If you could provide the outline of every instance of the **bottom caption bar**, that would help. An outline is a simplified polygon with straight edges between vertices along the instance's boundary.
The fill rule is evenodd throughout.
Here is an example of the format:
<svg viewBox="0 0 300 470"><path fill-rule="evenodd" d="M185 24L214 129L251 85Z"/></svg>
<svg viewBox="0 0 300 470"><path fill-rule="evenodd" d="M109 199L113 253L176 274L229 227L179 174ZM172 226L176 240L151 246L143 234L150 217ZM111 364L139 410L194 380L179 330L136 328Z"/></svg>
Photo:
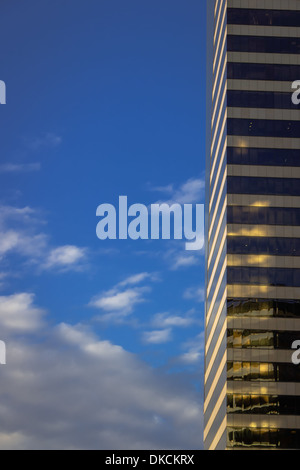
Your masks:
<svg viewBox="0 0 300 470"><path fill-rule="evenodd" d="M146 468L146 466L167 465L177 465L192 466L200 463L200 450L186 451L161 451L101 451L101 463L107 467L124 465L130 468Z"/></svg>

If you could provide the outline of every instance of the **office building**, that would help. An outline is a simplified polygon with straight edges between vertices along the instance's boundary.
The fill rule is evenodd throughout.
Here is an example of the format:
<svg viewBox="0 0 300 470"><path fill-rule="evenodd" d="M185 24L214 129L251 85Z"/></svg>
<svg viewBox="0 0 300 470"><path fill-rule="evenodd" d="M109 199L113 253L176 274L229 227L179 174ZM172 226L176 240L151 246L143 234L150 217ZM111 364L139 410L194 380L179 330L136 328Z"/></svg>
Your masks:
<svg viewBox="0 0 300 470"><path fill-rule="evenodd" d="M292 83L300 78L300 0L208 0L207 156L206 259L206 305L204 439L205 449L300 449L300 366L292 363L292 343L300 338L300 106L292 103Z"/></svg>

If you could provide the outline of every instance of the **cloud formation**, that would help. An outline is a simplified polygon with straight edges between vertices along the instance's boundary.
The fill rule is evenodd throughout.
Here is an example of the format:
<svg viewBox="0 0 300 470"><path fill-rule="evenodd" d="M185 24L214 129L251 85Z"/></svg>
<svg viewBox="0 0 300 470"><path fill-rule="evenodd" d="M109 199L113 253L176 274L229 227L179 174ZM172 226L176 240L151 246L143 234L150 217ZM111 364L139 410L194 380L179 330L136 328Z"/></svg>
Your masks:
<svg viewBox="0 0 300 470"><path fill-rule="evenodd" d="M59 146L62 142L62 138L54 133L50 132L46 132L40 136L27 141L27 145L29 149L34 150L36 151L41 149L42 148L49 147L51 148Z"/></svg>
<svg viewBox="0 0 300 470"><path fill-rule="evenodd" d="M41 269L56 269L61 270L78 269L82 267L87 257L87 249L84 247L78 247L74 245L66 245L55 247L51 247L50 237L46 234L40 231L40 225L45 224L41 218L39 213L30 207L21 208L4 205L0 207L0 258L12 254L16 254L26 258L27 263L36 265Z"/></svg>
<svg viewBox="0 0 300 470"><path fill-rule="evenodd" d="M204 288L202 287L188 287L184 292L183 297L186 299L190 300L194 300L198 302L203 302L205 297Z"/></svg>
<svg viewBox="0 0 300 470"><path fill-rule="evenodd" d="M45 268L53 268L57 267L62 268L69 268L79 264L85 260L86 256L86 249L71 245L66 245L51 250L45 264Z"/></svg>
<svg viewBox="0 0 300 470"><path fill-rule="evenodd" d="M141 286L139 285L145 281L152 282L159 280L159 276L155 273L143 272L130 276L117 284L111 289L103 292L91 299L89 306L102 310L104 313L101 318L103 320L118 320L126 317L133 312L136 306L141 303L146 302L145 294L151 291L151 287L148 285Z"/></svg>
<svg viewBox="0 0 300 470"><path fill-rule="evenodd" d="M172 204L176 203L181 204L188 204L199 203L203 202L205 187L205 182L204 178L191 178L186 181L177 187L173 183L165 186L151 188L157 192L165 193L167 197L167 200L160 201L168 204Z"/></svg>
<svg viewBox="0 0 300 470"><path fill-rule="evenodd" d="M40 329L43 324L42 318L45 312L41 309L34 306L34 294L21 293L8 296L0 296L0 326L1 334L7 334L11 332L18 333L28 333Z"/></svg>
<svg viewBox="0 0 300 470"><path fill-rule="evenodd" d="M7 366L1 366L0 449L164 449L194 449L201 446L201 407L197 395L187 387L180 374L166 376L155 370L120 346L99 338L87 326L62 323L53 328L37 328L44 315L43 310L33 305L34 297L23 293L0 300L0 324L8 326L5 340L7 344ZM13 312L12 319L16 315L17 321L9 319L9 312ZM26 338L26 329L30 336L30 343ZM28 328L23 327L29 318ZM23 330L23 336L15 335Z"/></svg>
<svg viewBox="0 0 300 470"><path fill-rule="evenodd" d="M22 164L14 163L6 163L8 164L4 164L0 165L0 173L24 173L30 172L39 171L41 167L40 163L26 163Z"/></svg>
<svg viewBox="0 0 300 470"><path fill-rule="evenodd" d="M171 328L167 328L163 330L159 330L147 331L143 333L143 338L144 342L152 344L158 344L165 343L171 340L171 335L172 331Z"/></svg>

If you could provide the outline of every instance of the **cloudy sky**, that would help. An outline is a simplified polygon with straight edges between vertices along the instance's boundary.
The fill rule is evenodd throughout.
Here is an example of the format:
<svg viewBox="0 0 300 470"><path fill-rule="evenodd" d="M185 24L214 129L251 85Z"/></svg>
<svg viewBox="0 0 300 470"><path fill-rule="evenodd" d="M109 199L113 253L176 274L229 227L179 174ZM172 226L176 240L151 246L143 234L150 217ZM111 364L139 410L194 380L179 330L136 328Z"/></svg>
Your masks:
<svg viewBox="0 0 300 470"><path fill-rule="evenodd" d="M99 240L96 236L96 207L104 202L118 205L119 195L128 195L128 203L150 204L159 201L186 203L204 203L205 53L205 0L46 0L3 0L0 7L0 38L2 47L0 77L7 85L7 105L0 105L1 139L0 182L0 340L5 341L7 349L7 365L0 365L0 449L160 449L196 449L202 447L202 412L204 251L185 251L184 240Z"/></svg>

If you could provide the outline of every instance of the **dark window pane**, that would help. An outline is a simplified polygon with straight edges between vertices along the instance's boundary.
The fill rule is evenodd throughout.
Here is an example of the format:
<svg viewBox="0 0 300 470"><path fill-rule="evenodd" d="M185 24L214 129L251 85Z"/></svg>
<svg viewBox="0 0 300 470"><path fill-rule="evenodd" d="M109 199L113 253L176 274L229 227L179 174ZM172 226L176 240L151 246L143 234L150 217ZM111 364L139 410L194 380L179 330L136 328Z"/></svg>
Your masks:
<svg viewBox="0 0 300 470"><path fill-rule="evenodd" d="M227 79L262 80L289 81L293 82L298 77L300 77L300 66L296 65L265 64L238 63L228 63L227 72Z"/></svg>
<svg viewBox="0 0 300 470"><path fill-rule="evenodd" d="M227 40L227 50L237 52L245 52L268 53L298 54L300 53L300 38L292 37L274 37L262 36L264 37L254 36L228 35Z"/></svg>
<svg viewBox="0 0 300 470"><path fill-rule="evenodd" d="M293 103L291 97L291 93L268 92L250 91L241 91L229 90L227 93L227 105L230 107L237 107L260 108L266 108L289 109L296 109L299 107Z"/></svg>
<svg viewBox="0 0 300 470"><path fill-rule="evenodd" d="M243 194L266 195L281 195L300 196L300 188L299 179L287 178L279 178L243 177L229 176L227 179L227 188L229 194Z"/></svg>
<svg viewBox="0 0 300 470"><path fill-rule="evenodd" d="M228 206L227 211L227 222L230 224L249 224L280 225L287 225L294 226L300 225L300 208L282 208L262 207L240 206Z"/></svg>
<svg viewBox="0 0 300 470"><path fill-rule="evenodd" d="M300 11L278 10L254 9L232 8L228 8L227 13L227 23L230 24L248 25L277 26L291 26L298 27L300 23Z"/></svg>
<svg viewBox="0 0 300 470"><path fill-rule="evenodd" d="M298 138L300 135L300 121L284 121L276 120L242 119L229 118L227 121L227 127L228 135L245 136L253 136L276 137L287 137Z"/></svg>
<svg viewBox="0 0 300 470"><path fill-rule="evenodd" d="M291 318L300 318L300 300L292 300L288 301L284 300L255 299L235 299L228 299L227 306L228 317L236 316L239 317L268 317Z"/></svg>

